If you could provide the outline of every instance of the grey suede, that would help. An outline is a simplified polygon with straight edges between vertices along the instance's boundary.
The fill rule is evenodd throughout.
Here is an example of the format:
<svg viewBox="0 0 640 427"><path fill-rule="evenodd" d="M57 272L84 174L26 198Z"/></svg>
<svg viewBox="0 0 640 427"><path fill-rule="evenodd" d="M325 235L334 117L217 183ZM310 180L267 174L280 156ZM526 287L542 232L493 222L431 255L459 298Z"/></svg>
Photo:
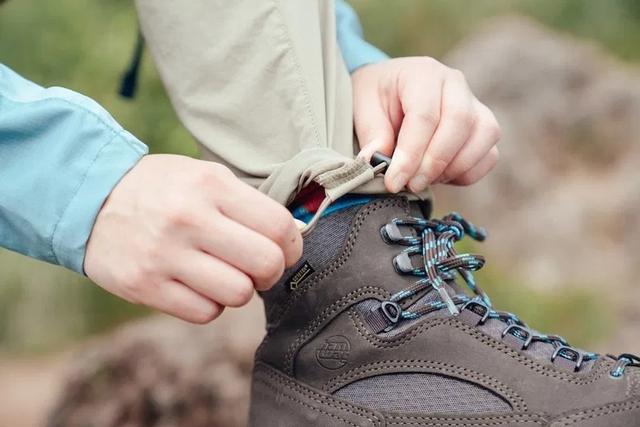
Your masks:
<svg viewBox="0 0 640 427"><path fill-rule="evenodd" d="M281 286L274 287L267 301L280 301L279 307L267 307L269 330L257 353L252 393L251 426L325 426L352 425L391 426L588 426L627 427L640 425L640 375L637 368L629 368L621 378L612 378L609 374L614 362L606 357L601 358L586 370L577 372L523 350L511 339L504 340L445 312L420 319L397 333L377 334L370 330L356 304L371 298L381 300L414 282L416 277L398 275L392 267L392 259L402 248L384 243L379 234L380 227L392 219L409 213L409 203L400 196L374 200L358 210L339 253L324 268L317 270L291 293ZM397 373L427 373L444 375L474 384L491 391L509 403L513 411L506 413L473 413L457 414L376 412L335 397L332 393L351 383L369 377Z"/></svg>

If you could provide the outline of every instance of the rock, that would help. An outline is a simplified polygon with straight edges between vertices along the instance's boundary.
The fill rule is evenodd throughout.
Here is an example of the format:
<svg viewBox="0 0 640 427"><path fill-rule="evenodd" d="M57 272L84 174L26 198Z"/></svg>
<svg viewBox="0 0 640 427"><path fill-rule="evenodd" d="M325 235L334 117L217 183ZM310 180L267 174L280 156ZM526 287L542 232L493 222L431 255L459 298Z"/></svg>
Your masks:
<svg viewBox="0 0 640 427"><path fill-rule="evenodd" d="M111 334L93 341L78 353L70 365L68 377L62 395L50 417L48 425L52 427L138 427L143 426L166 427L172 426L191 427L230 427L246 425L253 354L264 332L264 321L261 302L256 298L249 307L224 313L216 322L206 326L194 326L169 317L156 316L125 326Z"/></svg>
<svg viewBox="0 0 640 427"><path fill-rule="evenodd" d="M477 185L463 189L437 189L441 204L465 212L492 232L487 248L508 270L533 285L550 287L572 283L619 287L638 273L635 258L640 240L640 175L638 168L640 157L640 73L608 58L595 47L548 30L524 18L504 18L490 24L452 52L447 62L463 71L476 95L494 110L504 130L499 164L493 173Z"/></svg>

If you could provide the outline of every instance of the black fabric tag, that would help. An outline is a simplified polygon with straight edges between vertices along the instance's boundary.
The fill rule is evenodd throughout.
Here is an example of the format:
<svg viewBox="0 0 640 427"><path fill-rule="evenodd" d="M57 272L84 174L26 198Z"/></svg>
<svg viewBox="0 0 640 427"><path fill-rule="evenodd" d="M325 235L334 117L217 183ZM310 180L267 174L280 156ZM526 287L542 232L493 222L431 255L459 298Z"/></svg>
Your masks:
<svg viewBox="0 0 640 427"><path fill-rule="evenodd" d="M286 280L287 286L287 290L290 292L296 290L302 283L306 279L316 271L314 269L308 261L306 261Z"/></svg>

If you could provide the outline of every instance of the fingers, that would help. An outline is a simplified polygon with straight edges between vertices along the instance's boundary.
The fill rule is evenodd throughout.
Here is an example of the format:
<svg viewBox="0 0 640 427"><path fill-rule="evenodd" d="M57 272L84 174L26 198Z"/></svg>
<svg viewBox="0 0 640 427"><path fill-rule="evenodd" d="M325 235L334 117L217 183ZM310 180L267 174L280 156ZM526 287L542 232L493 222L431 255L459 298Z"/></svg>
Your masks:
<svg viewBox="0 0 640 427"><path fill-rule="evenodd" d="M285 256L281 247L273 241L261 234L223 215L213 214L208 218L202 220L207 224L202 229L207 231L193 237L201 250L229 264L247 275L252 279L256 289L261 290L267 290L281 277L285 267ZM228 303L224 305L234 305Z"/></svg>
<svg viewBox="0 0 640 427"><path fill-rule="evenodd" d="M483 159L479 162L470 170L451 181L451 184L464 186L474 184L490 172L495 166L499 158L499 152L497 147L493 146Z"/></svg>
<svg viewBox="0 0 640 427"><path fill-rule="evenodd" d="M385 186L392 192L398 192L408 183L410 178L414 176L429 142L436 131L441 115L442 78L437 74L426 79L411 79L401 91L400 95L404 116L398 135L397 145L389 169L385 175Z"/></svg>
<svg viewBox="0 0 640 427"><path fill-rule="evenodd" d="M358 155L367 161L369 161L375 152L381 152L387 156L391 156L395 142L395 134L391 125L386 116L374 118L377 115L374 113L363 113L354 117L354 123L356 132L361 150Z"/></svg>
<svg viewBox="0 0 640 427"><path fill-rule="evenodd" d="M395 106L383 105L387 100L383 95L376 92L368 91L364 91L364 95L360 97L354 97L354 126L361 150L358 155L368 161L369 161L375 151L381 152L388 156L391 156L395 142L395 135L396 131L392 122L395 118L399 124L400 119L401 109L399 104L396 99ZM394 113L388 110L392 107L396 112Z"/></svg>
<svg viewBox="0 0 640 427"><path fill-rule="evenodd" d="M475 123L474 98L462 74L458 71L451 71L443 87L442 98L441 117L436 130L431 140L427 145L426 150L416 173L409 183L409 188L413 191L422 191L439 177L444 171L470 136Z"/></svg>
<svg viewBox="0 0 640 427"><path fill-rule="evenodd" d="M168 281L157 285L147 297L146 304L156 309L168 314L192 323L203 324L211 322L221 314L224 308L220 305L210 300L190 289L182 283L175 281Z"/></svg>
<svg viewBox="0 0 640 427"><path fill-rule="evenodd" d="M172 274L181 282L201 295L223 306L236 307L242 306L249 302L254 294L254 285L250 277L227 263L216 258L206 253L198 251L185 251L176 262Z"/></svg>
<svg viewBox="0 0 640 427"><path fill-rule="evenodd" d="M438 182L447 183L461 176L465 173L473 168L483 160L500 139L501 133L500 128L494 115L487 107L476 101L476 111L478 111L478 118L472 135L460 150L438 179Z"/></svg>
<svg viewBox="0 0 640 427"><path fill-rule="evenodd" d="M266 237L279 246L284 257L284 265L288 267L294 265L302 253L302 237L290 212L284 207L248 185L236 185L227 193L226 197L218 201L218 207L225 216ZM235 237L234 240L241 241Z"/></svg>

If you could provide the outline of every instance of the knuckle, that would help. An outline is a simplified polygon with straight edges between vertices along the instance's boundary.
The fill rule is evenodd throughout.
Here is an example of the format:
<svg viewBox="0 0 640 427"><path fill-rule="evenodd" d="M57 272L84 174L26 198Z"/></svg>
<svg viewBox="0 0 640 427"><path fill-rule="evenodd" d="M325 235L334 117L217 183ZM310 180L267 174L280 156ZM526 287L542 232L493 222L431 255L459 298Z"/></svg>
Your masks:
<svg viewBox="0 0 640 427"><path fill-rule="evenodd" d="M427 165L429 167L423 167L427 173L438 176L443 173L446 169L449 163L447 160L438 156L429 155L429 161Z"/></svg>
<svg viewBox="0 0 640 427"><path fill-rule="evenodd" d="M270 251L266 251L263 255L260 265L260 270L259 277L265 279L271 279L278 278L284 270L284 257L282 253L279 249L275 249Z"/></svg>
<svg viewBox="0 0 640 427"><path fill-rule="evenodd" d="M219 163L215 163L211 165L211 169L213 174L220 179L227 179L234 178L235 176L228 167Z"/></svg>
<svg viewBox="0 0 640 427"><path fill-rule="evenodd" d="M218 186L233 177L233 174L229 168L219 163L208 163L205 167L199 170L196 174L196 184L205 188L210 188L216 186Z"/></svg>
<svg viewBox="0 0 640 427"><path fill-rule="evenodd" d="M213 177L220 178L228 178L234 176L231 170L226 166L222 164L218 163L211 163L209 166L210 171L209 172Z"/></svg>
<svg viewBox="0 0 640 427"><path fill-rule="evenodd" d="M466 173L461 176L459 180L459 184L466 186L474 184L480 179L480 176L475 175L470 173Z"/></svg>
<svg viewBox="0 0 640 427"><path fill-rule="evenodd" d="M466 77L464 73L460 70L455 68L449 68L449 73L450 77L457 80L461 82L466 82Z"/></svg>
<svg viewBox="0 0 640 427"><path fill-rule="evenodd" d="M500 126L496 120L495 119L491 122L490 122L487 128L487 131L491 140L497 143L502 137L502 130Z"/></svg>
<svg viewBox="0 0 640 427"><path fill-rule="evenodd" d="M493 168L497 163L500 157L500 152L498 148L496 147L494 147L490 150L489 155L491 156L492 164L491 168Z"/></svg>
<svg viewBox="0 0 640 427"><path fill-rule="evenodd" d="M474 167L475 164L472 159L460 159L454 166L452 169L453 175L455 175L450 178L454 178L454 177L462 174L470 170Z"/></svg>
<svg viewBox="0 0 640 427"><path fill-rule="evenodd" d="M252 298L254 294L254 289L252 281L246 276L234 283L233 288L233 292L228 305L232 307L239 307L244 305L248 303Z"/></svg>
<svg viewBox="0 0 640 427"><path fill-rule="evenodd" d="M443 64L434 58L427 56L423 56L425 57L420 57L418 60L421 65L429 68L442 67L443 67Z"/></svg>
<svg viewBox="0 0 640 427"><path fill-rule="evenodd" d="M436 110L431 109L427 110L422 110L411 113L414 117L414 118L425 125L425 126L435 128L439 124L440 120L440 113Z"/></svg>
<svg viewBox="0 0 640 427"><path fill-rule="evenodd" d="M167 211L164 225L165 231L172 231L176 228L192 226L195 222L195 214L186 208L184 204L171 206Z"/></svg>
<svg viewBox="0 0 640 427"><path fill-rule="evenodd" d="M447 115L449 116L450 120L454 122L458 125L464 126L468 128L473 126L476 120L476 118L471 109L462 107L450 107L447 111Z"/></svg>
<svg viewBox="0 0 640 427"><path fill-rule="evenodd" d="M214 320L219 316L220 312L219 308L213 303L209 303L206 308L201 308L197 310L192 310L191 313L192 313L189 320L194 323L204 325L202 324L207 324Z"/></svg>
<svg viewBox="0 0 640 427"><path fill-rule="evenodd" d="M142 304L146 287L145 280L148 280L148 276L141 270L137 270L127 275L126 281L123 281L121 286L123 297L129 302L133 304Z"/></svg>
<svg viewBox="0 0 640 427"><path fill-rule="evenodd" d="M502 130L494 114L487 106L481 105L481 109L480 114L482 119L480 127L485 131L488 137L491 141L496 142L501 139L502 135Z"/></svg>
<svg viewBox="0 0 640 427"><path fill-rule="evenodd" d="M301 237L296 238L294 249L296 250L292 253L292 257L291 264L292 264L296 262L302 257L303 253L303 241Z"/></svg>
<svg viewBox="0 0 640 427"><path fill-rule="evenodd" d="M472 168L474 166L468 161L459 161L454 164L450 166L444 171L442 175L445 182L454 180Z"/></svg>
<svg viewBox="0 0 640 427"><path fill-rule="evenodd" d="M288 238L290 233L292 229L292 220L291 216L288 211L285 210L285 212L280 212L271 220L270 229L271 227L272 236L276 241L280 242L284 242Z"/></svg>

